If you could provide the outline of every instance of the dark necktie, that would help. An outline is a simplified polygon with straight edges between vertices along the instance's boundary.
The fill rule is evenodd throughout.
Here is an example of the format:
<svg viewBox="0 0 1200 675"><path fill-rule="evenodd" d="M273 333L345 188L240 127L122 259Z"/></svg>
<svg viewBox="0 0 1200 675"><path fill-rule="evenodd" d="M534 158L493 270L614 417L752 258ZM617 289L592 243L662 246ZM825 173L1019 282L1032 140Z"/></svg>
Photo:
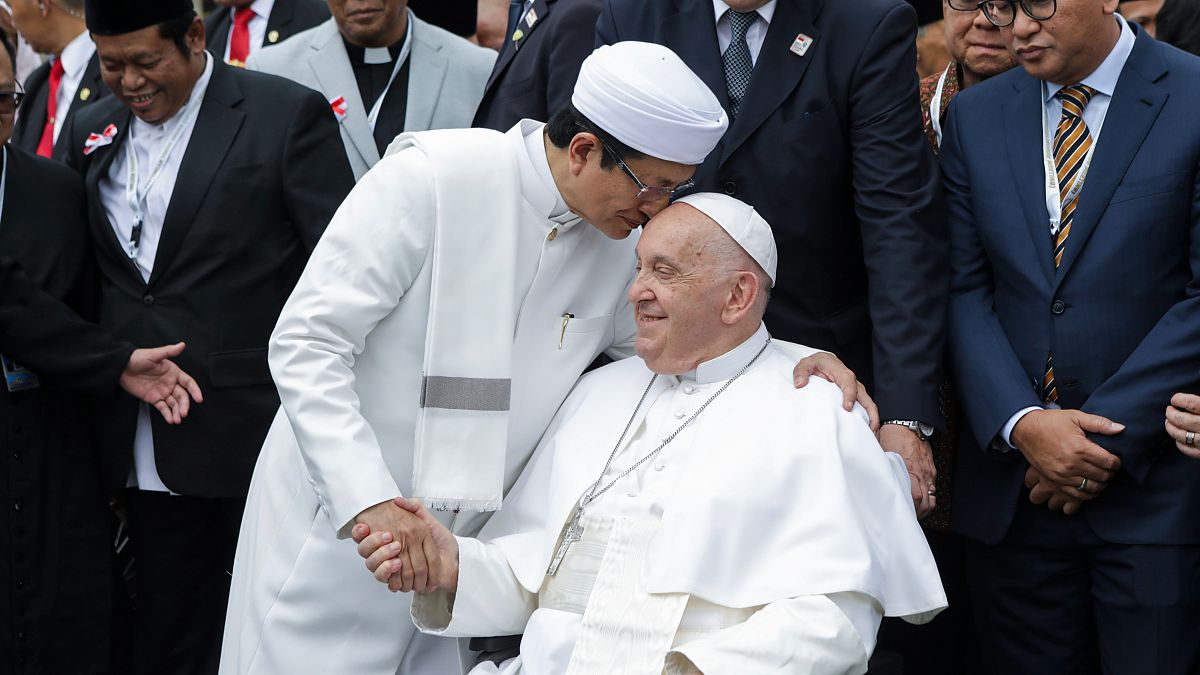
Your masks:
<svg viewBox="0 0 1200 675"><path fill-rule="evenodd" d="M736 119L752 76L753 63L746 39L747 32L758 18L758 13L753 11L744 13L730 9L725 12L730 24L732 36L730 44L722 55L728 92L730 100L730 116Z"/></svg>

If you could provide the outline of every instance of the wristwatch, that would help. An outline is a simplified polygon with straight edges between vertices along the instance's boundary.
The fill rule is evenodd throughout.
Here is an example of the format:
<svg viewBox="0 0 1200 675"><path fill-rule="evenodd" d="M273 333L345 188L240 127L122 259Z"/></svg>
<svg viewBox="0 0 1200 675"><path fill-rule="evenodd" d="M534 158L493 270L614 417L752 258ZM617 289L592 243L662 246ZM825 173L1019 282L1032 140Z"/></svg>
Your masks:
<svg viewBox="0 0 1200 675"><path fill-rule="evenodd" d="M934 432L934 426L919 421L911 420L906 420L895 419L882 422L885 425L892 424L899 425L907 428L917 435L923 441L928 442L931 438Z"/></svg>

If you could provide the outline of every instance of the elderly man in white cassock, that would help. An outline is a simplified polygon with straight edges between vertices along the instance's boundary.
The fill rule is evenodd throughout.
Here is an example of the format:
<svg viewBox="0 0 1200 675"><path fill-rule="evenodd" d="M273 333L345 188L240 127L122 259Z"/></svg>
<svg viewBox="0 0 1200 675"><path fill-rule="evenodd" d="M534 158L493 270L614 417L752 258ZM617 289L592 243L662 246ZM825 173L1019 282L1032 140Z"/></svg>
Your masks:
<svg viewBox="0 0 1200 675"><path fill-rule="evenodd" d="M836 386L821 382L793 389L791 359L779 351L761 321L776 271L776 250L769 226L752 208L731 197L703 192L683 198L651 220L637 244L638 273L627 295L636 308L638 357L613 364L583 377L562 406L500 512L473 538L454 536L413 499L396 502L428 520L441 558L441 577L412 603L412 617L420 630L437 635L468 636L524 631L520 655L501 664L481 663L472 673L528 674L793 673L817 675L865 672L882 615L926 621L947 605L936 567L917 523L903 461L882 452L862 410L844 411ZM383 538L358 525L353 534L376 579L387 582L406 563Z"/></svg>
<svg viewBox="0 0 1200 675"><path fill-rule="evenodd" d="M514 482L571 387L596 355L631 356L635 328L625 300L639 227L666 205L720 139L728 123L719 101L671 50L640 42L598 49L584 64L570 106L546 124L525 119L507 133L467 128L400 135L387 156L362 178L334 217L313 254L274 331L268 357L282 404L256 464L240 533L222 650L221 673L345 673L381 675L458 672L458 642L416 633L407 606L364 574L348 533L358 523L404 546L401 585L423 591L441 565L426 522L392 502L396 496L420 497L437 512L437 521L459 534L474 535ZM799 370L839 371L850 404L857 390L853 376L830 355L820 355ZM813 353L799 348L792 359Z"/></svg>

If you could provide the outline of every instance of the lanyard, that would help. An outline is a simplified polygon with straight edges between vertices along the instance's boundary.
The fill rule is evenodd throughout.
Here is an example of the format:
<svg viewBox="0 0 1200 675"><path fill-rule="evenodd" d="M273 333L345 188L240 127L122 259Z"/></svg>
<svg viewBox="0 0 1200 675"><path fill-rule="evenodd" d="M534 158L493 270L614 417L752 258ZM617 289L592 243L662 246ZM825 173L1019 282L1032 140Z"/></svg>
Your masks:
<svg viewBox="0 0 1200 675"><path fill-rule="evenodd" d="M943 72L938 81L937 86L931 101L929 110L931 125L934 132L937 145L939 149L942 143L942 138L943 134L940 120L941 102L945 83L951 68L955 67L955 63L951 61Z"/></svg>
<svg viewBox="0 0 1200 675"><path fill-rule="evenodd" d="M394 65L391 75L385 88L375 101L368 115L368 122L373 132L374 131L383 103L392 85L411 52L413 16L412 11L405 9L408 13L406 32L403 45Z"/></svg>
<svg viewBox="0 0 1200 675"><path fill-rule="evenodd" d="M144 189L138 193L138 168L136 144L134 137L136 121L131 121L129 125L129 139L126 145L127 175L125 190L126 199L133 216L133 225L130 238L128 254L131 260L136 260L138 256L144 218L143 204L155 183L164 172L174 149L183 135L199 108L201 99L197 98L189 101L179 113L177 126L172 131L154 163Z"/></svg>
<svg viewBox="0 0 1200 675"><path fill-rule="evenodd" d="M1061 195L1057 175L1057 168L1054 157L1053 144L1054 136L1052 130L1057 128L1049 118L1046 104L1046 84L1042 82L1042 128L1043 152L1046 194L1046 206L1048 214L1051 235L1057 236L1061 225L1062 206L1070 203L1079 196L1088 173L1097 144L1098 137L1092 134L1092 142L1084 158L1073 182L1066 195Z"/></svg>

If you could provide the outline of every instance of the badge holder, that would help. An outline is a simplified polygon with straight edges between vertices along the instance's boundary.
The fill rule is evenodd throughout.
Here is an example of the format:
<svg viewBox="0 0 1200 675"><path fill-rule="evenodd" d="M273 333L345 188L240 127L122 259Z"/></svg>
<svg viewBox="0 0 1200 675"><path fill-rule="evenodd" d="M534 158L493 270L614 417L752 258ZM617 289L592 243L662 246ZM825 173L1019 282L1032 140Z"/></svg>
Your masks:
<svg viewBox="0 0 1200 675"><path fill-rule="evenodd" d="M34 389L39 387L39 380L36 374L13 361L7 356L0 353L0 359L8 392L15 392Z"/></svg>

